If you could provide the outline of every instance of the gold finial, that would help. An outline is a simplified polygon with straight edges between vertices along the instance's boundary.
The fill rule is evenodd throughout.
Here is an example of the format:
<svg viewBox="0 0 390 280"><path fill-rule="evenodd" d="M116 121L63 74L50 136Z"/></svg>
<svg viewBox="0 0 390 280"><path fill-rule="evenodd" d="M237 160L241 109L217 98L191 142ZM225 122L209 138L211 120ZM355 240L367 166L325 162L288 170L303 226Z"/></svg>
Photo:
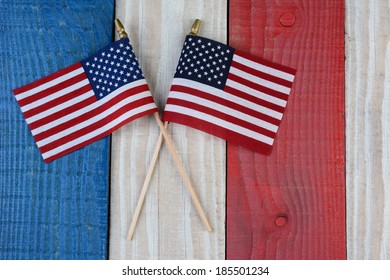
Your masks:
<svg viewBox="0 0 390 280"><path fill-rule="evenodd" d="M116 31L117 31L119 36L121 39L124 38L128 37L128 34L126 32L124 27L122 23L119 19L115 19L115 23Z"/></svg>
<svg viewBox="0 0 390 280"><path fill-rule="evenodd" d="M191 33L190 31L189 35L197 35L197 34L199 31L200 27L200 23L201 23L200 19L196 19L193 24L191 28Z"/></svg>

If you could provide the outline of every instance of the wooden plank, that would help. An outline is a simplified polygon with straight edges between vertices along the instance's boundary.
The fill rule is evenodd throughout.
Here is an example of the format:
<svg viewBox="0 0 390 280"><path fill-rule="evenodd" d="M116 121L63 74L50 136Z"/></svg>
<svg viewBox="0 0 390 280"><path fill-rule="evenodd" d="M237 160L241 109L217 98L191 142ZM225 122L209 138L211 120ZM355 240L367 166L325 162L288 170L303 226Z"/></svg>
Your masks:
<svg viewBox="0 0 390 280"><path fill-rule="evenodd" d="M2 0L0 6L0 165L0 259L105 259L107 254L108 192L108 174L109 139L105 139L48 164L44 163L12 92L13 88L26 84L60 69L82 59L111 41L113 5L113 1L100 0L96 1L22 1Z"/></svg>
<svg viewBox="0 0 390 280"><path fill-rule="evenodd" d="M164 143L158 161L138 224L132 241L127 241L126 236L137 201L159 133L159 128L152 117L145 117L131 123L113 135L112 150L110 242L110 259L225 259L225 160L225 142L214 137L193 129L174 124L170 125L168 129L213 229L212 234L206 231L192 203L188 192ZM129 1L120 0L116 5L116 16L123 21L152 92L161 111L163 110L185 36L189 32L195 17L202 20L200 35L224 42L226 38L227 28L227 0L207 1L174 1L170 0L158 1L149 0Z"/></svg>
<svg viewBox="0 0 390 280"><path fill-rule="evenodd" d="M297 69L297 74L285 115L279 130L273 152L270 156L264 156L233 145L228 145L227 227L227 259L342 259L346 258L345 227L344 99L344 1L253 1L230 0L229 41L231 46Z"/></svg>
<svg viewBox="0 0 390 280"><path fill-rule="evenodd" d="M349 259L390 259L390 254L390 157L390 148L389 144L390 134L390 71L389 16L390 12L389 1L346 1L346 119L347 159L346 169L347 175L347 254Z"/></svg>

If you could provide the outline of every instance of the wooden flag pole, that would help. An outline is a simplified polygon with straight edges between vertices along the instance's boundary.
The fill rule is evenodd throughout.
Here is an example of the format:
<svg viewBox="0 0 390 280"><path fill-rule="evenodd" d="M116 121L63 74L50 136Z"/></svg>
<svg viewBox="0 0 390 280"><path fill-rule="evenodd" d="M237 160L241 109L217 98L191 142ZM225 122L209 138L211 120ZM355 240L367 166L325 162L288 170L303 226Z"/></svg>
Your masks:
<svg viewBox="0 0 390 280"><path fill-rule="evenodd" d="M153 154L151 163L148 170L134 214L133 218L128 234L127 239L131 240L134 232L143 203L150 181L154 168L162 143L163 136L164 137L168 146L170 152L182 176L187 188L189 191L194 204L203 223L206 228L209 232L212 231L206 216L203 210L189 178L178 155L171 139L166 131L167 123L164 125L160 119L159 114L156 112L154 115L161 132L158 140ZM122 24L119 19L116 19L115 22L116 29L121 39L128 36ZM198 18L194 23L191 30L190 34L194 35L198 32L200 24L200 20Z"/></svg>

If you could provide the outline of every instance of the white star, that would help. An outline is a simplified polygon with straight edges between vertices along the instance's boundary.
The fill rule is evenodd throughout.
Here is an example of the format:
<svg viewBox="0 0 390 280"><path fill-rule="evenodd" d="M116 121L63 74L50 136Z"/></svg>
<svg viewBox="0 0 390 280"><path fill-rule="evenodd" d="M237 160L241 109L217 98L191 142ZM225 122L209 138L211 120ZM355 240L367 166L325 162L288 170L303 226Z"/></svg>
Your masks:
<svg viewBox="0 0 390 280"><path fill-rule="evenodd" d="M105 56L105 52L104 53L103 51L102 56Z"/></svg>
<svg viewBox="0 0 390 280"><path fill-rule="evenodd" d="M126 84L128 80L126 78L122 80L125 82Z"/></svg>
<svg viewBox="0 0 390 280"><path fill-rule="evenodd" d="M125 58L121 57L119 59L120 61L124 61L122 60Z"/></svg>
<svg viewBox="0 0 390 280"><path fill-rule="evenodd" d="M207 45L210 46L211 46L211 43L209 41Z"/></svg>
<svg viewBox="0 0 390 280"><path fill-rule="evenodd" d="M136 79L138 77L135 75L133 75L133 78Z"/></svg>
<svg viewBox="0 0 390 280"><path fill-rule="evenodd" d="M118 83L115 83L114 86L117 87L118 87Z"/></svg>
<svg viewBox="0 0 390 280"><path fill-rule="evenodd" d="M97 57L94 57L94 61L97 61Z"/></svg>
<svg viewBox="0 0 390 280"><path fill-rule="evenodd" d="M86 65L89 66L91 64L88 62L86 62Z"/></svg>
<svg viewBox="0 0 390 280"><path fill-rule="evenodd" d="M111 56L111 54L107 54L107 57L110 58Z"/></svg>
<svg viewBox="0 0 390 280"><path fill-rule="evenodd" d="M112 47L111 46L110 51L113 51L115 49Z"/></svg>

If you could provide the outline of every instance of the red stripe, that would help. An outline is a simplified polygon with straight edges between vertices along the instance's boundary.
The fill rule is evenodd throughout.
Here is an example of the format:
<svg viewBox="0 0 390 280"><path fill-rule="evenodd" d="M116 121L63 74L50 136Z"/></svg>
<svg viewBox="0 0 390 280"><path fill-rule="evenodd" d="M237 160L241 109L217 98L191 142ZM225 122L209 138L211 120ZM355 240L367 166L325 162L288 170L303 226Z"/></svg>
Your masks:
<svg viewBox="0 0 390 280"><path fill-rule="evenodd" d="M134 120L147 115L157 112L157 108L153 109L151 109L140 113L133 116L125 120L124 120L117 125L106 131L105 131L98 135L81 143L71 147L71 148L65 150L43 160L47 163L52 161L62 156L79 149L94 142L103 138L106 136L110 135L110 134L124 125Z"/></svg>
<svg viewBox="0 0 390 280"><path fill-rule="evenodd" d="M92 89L89 83L81 88L75 90L67 94L45 103L39 106L29 110L25 112L24 113L25 118L29 118L40 113L45 111L56 106L64 103L68 101L84 94Z"/></svg>
<svg viewBox="0 0 390 280"><path fill-rule="evenodd" d="M153 103L153 99L151 96L128 104L114 112L107 118L101 120L97 122L93 123L86 127L80 129L72 133L41 147L40 148L41 153L47 152L60 146L76 139L91 132L99 130L103 126L120 117L120 116L133 109L143 105Z"/></svg>
<svg viewBox="0 0 390 280"><path fill-rule="evenodd" d="M271 96L287 101L289 96L288 94L282 93L263 86L245 79L241 77L231 73L229 73L228 76L228 80L234 81L240 84L244 85L253 89L264 93Z"/></svg>
<svg viewBox="0 0 390 280"><path fill-rule="evenodd" d="M230 67L234 67L247 73L265 80L270 81L277 84L290 88L292 87L292 82L285 80L269 74L257 70L247 66L243 64L241 64L233 60Z"/></svg>
<svg viewBox="0 0 390 280"><path fill-rule="evenodd" d="M244 106L238 104L234 102L226 100L202 91L189 87L182 86L176 85L171 86L171 91L176 91L181 92L199 97L204 99L209 100L244 113L263 120L275 125L279 125L280 120L276 119L272 117ZM261 106L268 107L266 108L274 109L278 112L283 113L285 108L275 105L271 104L262 100L252 97L251 99L247 98L249 96L245 94L232 89L230 93L248 100Z"/></svg>
<svg viewBox="0 0 390 280"><path fill-rule="evenodd" d="M38 134L34 136L36 141L40 141L44 139L67 129L77 125L102 113L110 108L114 106L118 103L131 96L139 93L148 90L147 85L143 85L138 87L125 91L115 97L106 103L104 103L100 106L96 107L96 108L86 112L83 114L77 117L67 121L67 122L56 125L54 124L52 128ZM136 101L129 104L135 104L138 102Z"/></svg>
<svg viewBox="0 0 390 280"><path fill-rule="evenodd" d="M90 105L95 102L96 102L97 99L96 99L95 95L92 96L82 101L64 109L46 117L38 120L29 124L30 130L32 130L51 122L59 119L80 109Z"/></svg>
<svg viewBox="0 0 390 280"><path fill-rule="evenodd" d="M240 119L217 110L194 103L187 101L182 100L173 98L169 98L167 104L172 104L192 109L197 111L202 112L226 121L233 124L240 126L269 137L274 138L276 133L275 133L264 128ZM164 121L172 121L169 119L164 119Z"/></svg>
<svg viewBox="0 0 390 280"><path fill-rule="evenodd" d="M277 69L278 70L294 75L296 74L296 70L292 68L269 61L247 53L236 50L235 49L235 54L236 54L247 59L251 60L266 66Z"/></svg>
<svg viewBox="0 0 390 280"><path fill-rule="evenodd" d="M247 137L243 135L220 127L212 123L207 122L203 120L173 112L164 112L164 120L168 119L172 122L178 123L184 125L200 130L226 140L231 144L235 144L240 145L247 148L264 154L268 154L271 152L272 146L256 140L252 138Z"/></svg>
<svg viewBox="0 0 390 280"><path fill-rule="evenodd" d="M71 78L67 80L57 84L56 85L41 91L31 96L30 96L18 101L21 107L39 100L49 96L55 94L59 91L75 84L84 80L88 78L84 72L78 75Z"/></svg>
<svg viewBox="0 0 390 280"><path fill-rule="evenodd" d="M82 63L78 62L76 63L71 65L58 71L33 82L21 87L14 89L13 91L15 95L25 92L57 78L68 73L73 71L83 66L80 64Z"/></svg>

